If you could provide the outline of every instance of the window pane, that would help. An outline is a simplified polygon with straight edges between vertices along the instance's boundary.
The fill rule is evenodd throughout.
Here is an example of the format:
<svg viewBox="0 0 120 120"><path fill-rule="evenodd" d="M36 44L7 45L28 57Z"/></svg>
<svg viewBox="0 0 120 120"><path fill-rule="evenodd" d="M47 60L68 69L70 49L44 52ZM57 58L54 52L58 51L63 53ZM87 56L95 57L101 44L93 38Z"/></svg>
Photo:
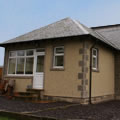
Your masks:
<svg viewBox="0 0 120 120"><path fill-rule="evenodd" d="M15 51L11 51L13 52L10 52L10 57L15 57L16 56L16 52Z"/></svg>
<svg viewBox="0 0 120 120"><path fill-rule="evenodd" d="M63 66L63 56L55 56L55 66Z"/></svg>
<svg viewBox="0 0 120 120"><path fill-rule="evenodd" d="M26 67L25 74L33 74L33 60L35 59L31 58L26 58Z"/></svg>
<svg viewBox="0 0 120 120"><path fill-rule="evenodd" d="M37 56L37 67L36 72L43 72L44 68L44 56Z"/></svg>
<svg viewBox="0 0 120 120"><path fill-rule="evenodd" d="M62 47L58 48L56 48L56 52L54 53L64 53L64 48Z"/></svg>
<svg viewBox="0 0 120 120"><path fill-rule="evenodd" d="M96 68L97 70L97 60L96 62L97 59L93 57L93 68Z"/></svg>
<svg viewBox="0 0 120 120"><path fill-rule="evenodd" d="M17 58L17 69L16 74L24 74L24 63L25 59L23 58Z"/></svg>
<svg viewBox="0 0 120 120"><path fill-rule="evenodd" d="M97 50L95 49L93 49L93 55L96 56L97 56Z"/></svg>
<svg viewBox="0 0 120 120"><path fill-rule="evenodd" d="M33 50L28 50L26 53L27 56L33 56Z"/></svg>
<svg viewBox="0 0 120 120"><path fill-rule="evenodd" d="M14 58L10 59L9 60L9 67L8 74L15 74L16 59Z"/></svg>
<svg viewBox="0 0 120 120"><path fill-rule="evenodd" d="M17 54L17 56L24 56L25 54L25 52L23 51L18 51Z"/></svg>

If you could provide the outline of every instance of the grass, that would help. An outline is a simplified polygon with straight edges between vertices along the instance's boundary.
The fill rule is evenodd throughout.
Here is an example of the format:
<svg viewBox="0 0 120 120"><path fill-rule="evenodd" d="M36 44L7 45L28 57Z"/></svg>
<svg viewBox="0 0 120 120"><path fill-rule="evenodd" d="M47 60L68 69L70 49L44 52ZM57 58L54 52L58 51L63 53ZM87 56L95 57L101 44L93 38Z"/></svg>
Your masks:
<svg viewBox="0 0 120 120"><path fill-rule="evenodd" d="M0 116L0 120L17 120L12 118Z"/></svg>

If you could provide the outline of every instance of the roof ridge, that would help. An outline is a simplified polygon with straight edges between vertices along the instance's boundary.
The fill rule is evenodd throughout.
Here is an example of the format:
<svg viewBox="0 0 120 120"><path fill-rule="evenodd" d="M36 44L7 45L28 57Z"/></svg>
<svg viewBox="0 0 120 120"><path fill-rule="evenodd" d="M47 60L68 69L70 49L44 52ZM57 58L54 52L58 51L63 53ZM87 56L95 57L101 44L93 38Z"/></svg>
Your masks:
<svg viewBox="0 0 120 120"><path fill-rule="evenodd" d="M77 20L72 19L73 22L82 30L85 34L89 34L89 32L85 29L84 28Z"/></svg>
<svg viewBox="0 0 120 120"><path fill-rule="evenodd" d="M96 29L105 28L113 27L120 26L120 24L115 24L111 25L106 25L93 27L89 27L92 29Z"/></svg>

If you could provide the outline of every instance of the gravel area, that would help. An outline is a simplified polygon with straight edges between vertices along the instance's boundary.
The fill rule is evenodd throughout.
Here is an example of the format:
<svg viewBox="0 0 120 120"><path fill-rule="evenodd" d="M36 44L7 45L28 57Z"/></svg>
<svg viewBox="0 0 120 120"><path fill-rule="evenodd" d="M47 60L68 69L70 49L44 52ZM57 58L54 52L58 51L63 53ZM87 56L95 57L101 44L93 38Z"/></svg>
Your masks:
<svg viewBox="0 0 120 120"><path fill-rule="evenodd" d="M74 119L91 120L120 120L120 101L108 101L110 102L98 103L100 104L86 105L81 105L73 106L63 109L59 109L50 111L46 111L35 113L33 114L39 116L52 117L60 119Z"/></svg>
<svg viewBox="0 0 120 120"><path fill-rule="evenodd" d="M30 115L34 115L42 117L47 117L59 119L72 119L89 120L120 120L120 101L111 101L97 104L89 105L84 105L69 103L65 102L47 103L33 103L21 101L15 100L9 100L3 97L0 97L0 110L4 110L14 112L34 112ZM39 112L35 112L36 111L40 111ZM44 110L42 111L39 110Z"/></svg>
<svg viewBox="0 0 120 120"><path fill-rule="evenodd" d="M44 110L49 108L53 108L67 105L72 104L72 103L63 102L59 102L47 103L36 103L26 102L18 100L14 100L8 99L4 97L1 97L0 95L0 110L4 110L14 112L31 112L35 111Z"/></svg>

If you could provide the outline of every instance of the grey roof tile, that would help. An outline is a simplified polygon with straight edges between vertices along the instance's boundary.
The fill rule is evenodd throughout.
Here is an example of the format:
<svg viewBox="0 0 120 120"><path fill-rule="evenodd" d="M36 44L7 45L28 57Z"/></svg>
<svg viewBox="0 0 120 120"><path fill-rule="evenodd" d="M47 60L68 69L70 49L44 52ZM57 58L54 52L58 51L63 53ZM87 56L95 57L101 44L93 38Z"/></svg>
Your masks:
<svg viewBox="0 0 120 120"><path fill-rule="evenodd" d="M87 27L79 22L75 20L73 20L70 18L67 18L63 19L52 24L50 24L46 26L39 29L37 29L33 31L17 37L13 39L6 41L0 44L0 46L11 43L17 43L31 41L36 40L40 40L52 38L67 37L71 36L88 35L88 34L93 36L97 38L103 42L117 49L117 47L114 43L109 40L107 40L107 37L102 37L105 35L103 34L102 34L96 30L92 30L92 29Z"/></svg>
<svg viewBox="0 0 120 120"><path fill-rule="evenodd" d="M120 25L112 25L114 26L111 25L110 26L106 26L105 27L103 26L101 27L97 27L93 28L95 27L91 28L96 32L103 36L106 40L113 44L115 48L120 50Z"/></svg>
<svg viewBox="0 0 120 120"><path fill-rule="evenodd" d="M11 43L22 42L27 41L38 40L52 38L64 37L71 36L75 36L80 35L87 34L89 33L85 33L85 31L79 27L78 26L73 20L69 18L65 18L65 19L59 21L52 24L46 26L39 29L37 29L33 31L28 33L15 38L7 41L5 42L4 43L4 44Z"/></svg>

